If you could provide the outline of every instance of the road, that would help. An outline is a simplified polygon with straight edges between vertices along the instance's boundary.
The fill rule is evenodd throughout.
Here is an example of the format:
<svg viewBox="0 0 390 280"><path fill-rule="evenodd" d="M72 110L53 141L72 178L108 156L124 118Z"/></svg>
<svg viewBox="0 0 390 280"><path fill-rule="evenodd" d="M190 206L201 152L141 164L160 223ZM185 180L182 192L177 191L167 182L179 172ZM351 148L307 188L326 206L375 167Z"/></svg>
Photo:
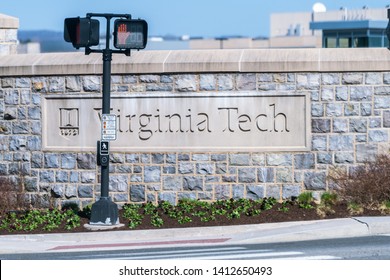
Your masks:
<svg viewBox="0 0 390 280"><path fill-rule="evenodd" d="M308 241L273 243L263 244L248 244L242 243L225 245L195 246L161 247L137 249L102 250L98 251L66 252L48 252L36 254L6 254L0 255L0 260L27 260L31 259L38 260L95 260L99 259L116 260L167 260L171 259L192 260L258 260L262 259L273 260L284 260L288 259L299 260L384 260L390 260L390 235L378 235L376 236L371 236L352 238L329 239Z"/></svg>

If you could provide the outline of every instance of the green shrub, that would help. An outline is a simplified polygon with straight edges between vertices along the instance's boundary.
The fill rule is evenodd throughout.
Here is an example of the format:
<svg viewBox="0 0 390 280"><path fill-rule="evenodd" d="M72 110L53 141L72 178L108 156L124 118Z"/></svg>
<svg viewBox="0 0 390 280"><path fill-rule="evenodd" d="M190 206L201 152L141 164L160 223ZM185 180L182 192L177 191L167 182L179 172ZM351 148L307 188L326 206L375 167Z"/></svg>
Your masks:
<svg viewBox="0 0 390 280"><path fill-rule="evenodd" d="M265 198L260 200L240 199L234 200L236 199L221 200L210 202L188 199L183 199L178 201L177 205L173 205L166 201L160 201L158 205L154 205L153 203L135 204L127 204L123 206L123 218L128 221L129 228L137 228L144 220L150 219L151 226L160 227L164 225L164 217L172 219L181 225L193 222L196 217L202 222L207 222L216 220L218 216L222 216L228 219L237 219L243 216L255 216L260 214L262 210L270 210L278 201L274 198Z"/></svg>
<svg viewBox="0 0 390 280"><path fill-rule="evenodd" d="M382 202L382 203L379 208L380 211L384 214L390 214L390 200L388 201L386 201Z"/></svg>
<svg viewBox="0 0 390 280"><path fill-rule="evenodd" d="M318 215L324 218L329 215L335 213L335 211L332 207L336 205L339 199L337 193L333 192L324 192L321 196L321 201L316 210Z"/></svg>
<svg viewBox="0 0 390 280"><path fill-rule="evenodd" d="M287 213L289 210L288 206L290 202L288 201L283 201L281 205L282 206L278 208L278 211L282 212Z"/></svg>
<svg viewBox="0 0 390 280"><path fill-rule="evenodd" d="M321 205L328 206L333 206L338 202L339 198L337 193L333 192L324 192L321 196Z"/></svg>
<svg viewBox="0 0 390 280"><path fill-rule="evenodd" d="M348 209L351 215L359 215L363 214L364 210L364 208L359 204L355 202L349 202L348 205Z"/></svg>
<svg viewBox="0 0 390 280"><path fill-rule="evenodd" d="M80 210L78 204L74 202L69 202L62 206L62 210L71 210L73 213L78 214Z"/></svg>
<svg viewBox="0 0 390 280"><path fill-rule="evenodd" d="M6 230L10 232L19 231L23 231L27 232L36 230L41 229L47 231L51 231L63 225L64 229L70 230L80 226L80 217L71 210L61 211L57 209L49 209L47 210L32 210L16 213L18 212L11 212L6 215L1 221L0 225L0 229Z"/></svg>
<svg viewBox="0 0 390 280"><path fill-rule="evenodd" d="M313 194L312 192L302 192L297 198L297 200L299 207L306 209L311 209L315 207L312 204L314 203L314 199Z"/></svg>
<svg viewBox="0 0 390 280"><path fill-rule="evenodd" d="M89 204L84 207L83 208L83 209L78 212L79 216L85 218L89 219L91 218L92 210L92 204Z"/></svg>
<svg viewBox="0 0 390 280"><path fill-rule="evenodd" d="M129 228L135 228L141 224L144 217L143 215L139 213L142 206L143 205L135 204L125 204L123 207L124 214L123 212L123 217L129 221Z"/></svg>

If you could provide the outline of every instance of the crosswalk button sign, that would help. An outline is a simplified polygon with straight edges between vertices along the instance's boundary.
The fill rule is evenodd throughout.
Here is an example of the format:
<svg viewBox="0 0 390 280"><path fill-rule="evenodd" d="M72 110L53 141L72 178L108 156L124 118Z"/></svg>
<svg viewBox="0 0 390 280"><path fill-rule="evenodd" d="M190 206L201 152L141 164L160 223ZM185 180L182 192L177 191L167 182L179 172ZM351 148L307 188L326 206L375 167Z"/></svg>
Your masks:
<svg viewBox="0 0 390 280"><path fill-rule="evenodd" d="M117 133L116 120L117 116L113 114L103 114L102 116L101 131L101 135L102 135L101 139L105 141L113 141L117 139Z"/></svg>

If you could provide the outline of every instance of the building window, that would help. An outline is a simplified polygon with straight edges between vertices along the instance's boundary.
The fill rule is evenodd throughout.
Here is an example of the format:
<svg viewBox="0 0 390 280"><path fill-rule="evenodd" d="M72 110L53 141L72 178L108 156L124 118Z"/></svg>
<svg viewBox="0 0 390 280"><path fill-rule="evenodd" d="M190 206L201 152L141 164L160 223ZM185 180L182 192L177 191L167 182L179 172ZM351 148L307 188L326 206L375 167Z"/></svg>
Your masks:
<svg viewBox="0 0 390 280"><path fill-rule="evenodd" d="M338 45L339 48L351 48L352 46L352 38L345 37L341 37L337 40L339 40Z"/></svg>
<svg viewBox="0 0 390 280"><path fill-rule="evenodd" d="M369 38L369 47L383 47L383 41L382 37L373 37Z"/></svg>
<svg viewBox="0 0 390 280"><path fill-rule="evenodd" d="M364 48L369 47L368 38L369 37L356 37L358 38L354 38L354 42L353 47L356 48Z"/></svg>
<svg viewBox="0 0 390 280"><path fill-rule="evenodd" d="M389 43L384 30L367 30L354 30L349 32L343 31L342 32L336 31L331 31L323 30L323 48L356 48L379 47L388 47Z"/></svg>
<svg viewBox="0 0 390 280"><path fill-rule="evenodd" d="M327 48L336 48L337 46L337 38L333 37L324 37L324 47Z"/></svg>

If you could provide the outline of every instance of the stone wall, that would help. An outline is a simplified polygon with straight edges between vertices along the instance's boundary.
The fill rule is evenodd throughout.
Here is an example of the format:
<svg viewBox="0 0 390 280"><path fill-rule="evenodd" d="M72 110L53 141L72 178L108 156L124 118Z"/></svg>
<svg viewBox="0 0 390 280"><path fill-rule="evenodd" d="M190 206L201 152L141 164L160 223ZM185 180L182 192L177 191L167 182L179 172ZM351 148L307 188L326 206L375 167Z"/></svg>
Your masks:
<svg viewBox="0 0 390 280"><path fill-rule="evenodd" d="M389 153L390 105L390 57L387 49L340 50L275 50L243 51L213 51L211 55L208 51L148 52L135 53L131 58L117 56L113 62L112 94L116 96L137 94L150 95L158 93L184 95L211 92L215 94L230 92L245 92L258 95L307 93L310 97L310 150L293 152L257 151L222 152L214 151L149 151L133 152L113 151L110 156L110 195L118 204L165 200L175 203L180 197L207 200L245 197L254 199L271 196L280 199L296 196L308 189L318 195L332 188L326 177L335 167L350 171L367 160L373 160L378 153ZM0 175L22 182L24 190L33 205L47 207L74 201L82 206L93 203L99 196L99 169L96 165L96 150L43 151L43 138L42 101L49 96L101 96L101 56L75 54L22 55L8 56L0 62ZM100 139L100 132L96 132L96 140Z"/></svg>

